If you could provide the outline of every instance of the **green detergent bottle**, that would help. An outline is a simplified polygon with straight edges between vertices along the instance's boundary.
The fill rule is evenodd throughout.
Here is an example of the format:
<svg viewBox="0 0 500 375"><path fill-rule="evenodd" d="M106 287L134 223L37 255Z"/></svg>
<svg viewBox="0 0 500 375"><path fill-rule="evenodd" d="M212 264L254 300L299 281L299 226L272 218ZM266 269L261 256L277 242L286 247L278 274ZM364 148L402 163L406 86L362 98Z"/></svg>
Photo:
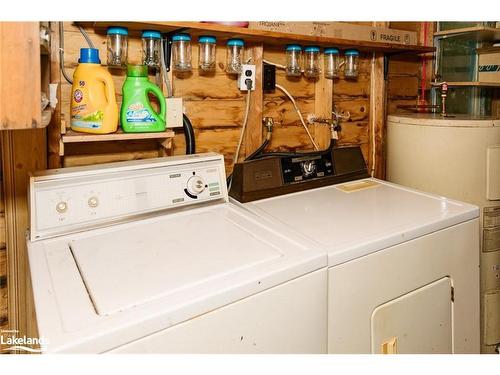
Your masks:
<svg viewBox="0 0 500 375"><path fill-rule="evenodd" d="M160 132L166 130L166 109L165 98L159 87L150 82L148 78L148 71L146 65L128 65L127 76L122 88L123 99L120 117L122 128L124 132ZM149 92L158 98L160 105L160 113L157 113L152 107L148 97Z"/></svg>

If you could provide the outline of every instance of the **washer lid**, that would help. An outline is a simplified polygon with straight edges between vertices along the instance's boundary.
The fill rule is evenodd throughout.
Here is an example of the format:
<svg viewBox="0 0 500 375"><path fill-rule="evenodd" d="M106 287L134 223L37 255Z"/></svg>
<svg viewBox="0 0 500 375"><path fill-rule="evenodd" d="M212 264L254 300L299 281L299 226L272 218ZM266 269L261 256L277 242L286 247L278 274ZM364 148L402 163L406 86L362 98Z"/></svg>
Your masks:
<svg viewBox="0 0 500 375"><path fill-rule="evenodd" d="M283 230L301 234L306 241L328 250L329 265L335 265L421 236L479 216L478 207L445 198L416 191L375 179L365 179L346 183L245 203L245 207L274 223Z"/></svg>
<svg viewBox="0 0 500 375"><path fill-rule="evenodd" d="M241 225L234 213L223 210L202 210L195 214L181 215L174 218L118 230L112 230L86 238L77 239L70 242L71 250L98 315L109 315L176 292L195 287L207 281L219 278L283 256L275 241L269 241Z"/></svg>

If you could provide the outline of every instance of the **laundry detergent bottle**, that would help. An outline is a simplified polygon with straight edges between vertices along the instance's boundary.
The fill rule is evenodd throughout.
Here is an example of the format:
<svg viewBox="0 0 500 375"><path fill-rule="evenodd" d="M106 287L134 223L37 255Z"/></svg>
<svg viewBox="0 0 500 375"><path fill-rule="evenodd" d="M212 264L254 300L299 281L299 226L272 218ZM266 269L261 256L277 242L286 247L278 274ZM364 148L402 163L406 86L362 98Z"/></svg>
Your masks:
<svg viewBox="0 0 500 375"><path fill-rule="evenodd" d="M112 133L116 131L118 126L118 108L115 95L115 86L111 75L105 68L100 65L99 50L91 48L81 48L80 54L79 64L74 73L73 80L71 106L71 128L76 131L90 133L99 134Z"/></svg>
<svg viewBox="0 0 500 375"><path fill-rule="evenodd" d="M165 98L159 87L149 81L148 76L148 70L146 65L128 65L127 76L122 88L123 98L121 109L120 121L124 132L160 132L165 130L166 126L166 109ZM158 113L152 108L148 95L150 93L157 97L160 105L160 112Z"/></svg>

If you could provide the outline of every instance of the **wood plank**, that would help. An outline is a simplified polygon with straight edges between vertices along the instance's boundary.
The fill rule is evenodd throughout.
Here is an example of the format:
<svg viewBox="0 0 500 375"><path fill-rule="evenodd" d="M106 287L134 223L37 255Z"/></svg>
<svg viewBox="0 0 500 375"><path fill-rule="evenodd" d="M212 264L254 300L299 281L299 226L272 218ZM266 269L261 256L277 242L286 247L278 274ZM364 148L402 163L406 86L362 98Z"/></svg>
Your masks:
<svg viewBox="0 0 500 375"><path fill-rule="evenodd" d="M162 132L140 133L124 133L120 128L116 133L106 134L100 134L80 133L75 131L69 130L62 137L63 143L73 143L94 142L117 141L135 140L142 139L161 139L172 138L174 135L173 131L169 130Z"/></svg>
<svg viewBox="0 0 500 375"><path fill-rule="evenodd" d="M245 107L244 101L240 100L197 100L195 101L184 101L185 114L187 115L192 123L193 127L199 129L204 128L237 127L242 125Z"/></svg>
<svg viewBox="0 0 500 375"><path fill-rule="evenodd" d="M45 129L36 129L32 130L0 131L2 158L2 167L5 192L5 214L7 230L8 290L9 300L8 313L10 327L19 331L17 336L37 337L38 333L36 323L32 289L27 256L26 241L25 235L28 228L27 188L29 179L29 172L46 169L47 154L46 135Z"/></svg>
<svg viewBox="0 0 500 375"><path fill-rule="evenodd" d="M411 98L418 95L419 81L417 77L413 76L392 76L387 85L387 94L389 98L394 99L400 99Z"/></svg>
<svg viewBox="0 0 500 375"><path fill-rule="evenodd" d="M41 116L41 78L40 57L39 22L0 22L0 51L9 52L0 54L0 102L0 126L1 130L14 129L30 129L42 127Z"/></svg>
<svg viewBox="0 0 500 375"><path fill-rule="evenodd" d="M314 113L316 117L327 119L332 119L333 86L333 80L324 78L324 74L321 74L315 85L315 92ZM316 124L314 128L314 138L320 150L326 148L330 143L331 135L330 126L323 124ZM324 72L324 59L320 60L321 71Z"/></svg>
<svg viewBox="0 0 500 375"><path fill-rule="evenodd" d="M337 98L346 98L359 97L368 98L370 94L370 74L360 74L356 80L352 80L340 79L334 81L333 86L334 96Z"/></svg>
<svg viewBox="0 0 500 375"><path fill-rule="evenodd" d="M93 165L111 162L125 161L143 159L159 157L158 146L156 149L145 151L134 151L110 152L88 154L72 155L65 155L63 167L67 167Z"/></svg>
<svg viewBox="0 0 500 375"><path fill-rule="evenodd" d="M263 90L262 86L263 76L262 66L263 52L263 44L256 44L251 47L252 64L255 64L256 68L255 76L256 80L255 90L251 92L250 101L250 109L244 139L244 154L242 153L245 157L261 146L263 139L262 131L263 127L262 121L263 115Z"/></svg>
<svg viewBox="0 0 500 375"><path fill-rule="evenodd" d="M92 26L100 33L104 33L107 27L113 25L127 26L129 30L137 32L141 30L153 28L165 32L169 32L181 28L187 28L192 37L208 33L216 36L222 40L235 37L256 43L262 43L272 45L278 45L282 46L288 43L318 44L323 47L333 45L345 48L357 48L363 51L396 52L424 52L433 51L433 48L425 48L418 46L411 46L368 41L357 41L338 38L295 34L272 31L260 30L214 24L195 22L90 22L86 22L85 25Z"/></svg>
<svg viewBox="0 0 500 375"><path fill-rule="evenodd" d="M50 79L51 83L59 83L57 89L57 94L58 102L47 129L47 142L48 164L48 168L58 168L61 166L60 147L60 129L62 116L61 113L63 103L62 96L62 86L61 81L64 80L61 75L59 53L59 22L50 22L50 29L51 44L50 53Z"/></svg>
<svg viewBox="0 0 500 375"><path fill-rule="evenodd" d="M297 113L295 110L293 105L289 99L284 95L279 97L266 98L264 105L263 117L273 117L275 124L288 125L296 125L300 127L301 123ZM303 99L296 100L297 106L306 120L308 114L313 114L315 111L315 103L314 99L302 100Z"/></svg>
<svg viewBox="0 0 500 375"><path fill-rule="evenodd" d="M385 179L385 166L386 162L385 153L386 127L386 105L387 99L386 82L384 76L384 56L380 53L375 53L373 57L371 76L370 98L371 102L370 107L370 131L369 136L371 141L370 146L371 157L369 157L370 163L370 170L373 177ZM389 22L375 22L373 26L378 26L387 27ZM418 80L415 79L415 92L418 88Z"/></svg>
<svg viewBox="0 0 500 375"><path fill-rule="evenodd" d="M0 249L5 249L6 245L6 224L5 213L0 213Z"/></svg>

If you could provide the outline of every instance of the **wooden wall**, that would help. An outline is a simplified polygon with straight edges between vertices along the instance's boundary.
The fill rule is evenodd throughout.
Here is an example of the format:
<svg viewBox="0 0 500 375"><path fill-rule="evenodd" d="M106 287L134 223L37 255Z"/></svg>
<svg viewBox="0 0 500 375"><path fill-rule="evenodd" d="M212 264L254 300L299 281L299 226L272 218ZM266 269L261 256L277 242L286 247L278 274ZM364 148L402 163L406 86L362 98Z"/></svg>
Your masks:
<svg viewBox="0 0 500 375"><path fill-rule="evenodd" d="M398 105L430 104L429 92L432 75L432 54L418 55L396 56L390 57L387 92L388 113L402 112ZM434 29L434 22L425 22L390 22L390 28L413 31L417 32L419 36L419 42L428 46L432 46ZM425 79L424 85L425 91L425 99L421 94L422 79ZM424 75L424 63L426 67Z"/></svg>
<svg viewBox="0 0 500 375"><path fill-rule="evenodd" d="M6 239L5 216L5 212L3 188L3 183L0 179L0 330L7 329L8 323L8 302L7 279L7 264ZM2 348L2 344L0 342L0 352ZM0 153L0 165L1 166L1 151ZM2 176L1 169L0 167L0 177Z"/></svg>
<svg viewBox="0 0 500 375"><path fill-rule="evenodd" d="M211 151L225 154L228 173L233 159L243 119L246 94L238 89L234 77L224 73L226 53L224 41L218 41L217 52L217 69L213 76L203 76L196 70L197 48L195 40L193 46L193 72L186 76L172 76L173 95L183 98L186 113L193 123L198 152ZM277 82L286 88L295 97L304 117L311 113L327 115L332 107L351 112L351 118L342 125L339 143L343 145L360 144L367 162L371 163L370 140L370 101L372 54L363 54L360 60L360 74L358 80L350 81L341 78L332 82L323 78L315 82L302 77L298 79L288 79L281 70L277 69ZM262 95L257 89L253 94L251 113L258 113L256 105L262 107L262 116L273 116L276 125L269 150L313 150L312 146L293 108L292 104L280 90ZM114 142L74 145L65 148L65 154L60 163L65 166L83 165L110 161L125 160L157 156L158 143L150 141ZM388 100L390 111L397 103L416 102L419 74L419 58L409 57L391 61L388 85ZM80 48L86 46L85 40L75 26L65 22L65 65L69 74L73 74ZM261 143L263 130L259 118L254 117L250 122L240 156L247 155ZM285 58L283 50L267 46L247 45L247 55L283 64ZM61 117L69 126L70 85L61 79ZM310 125L310 130L318 143L324 147L329 143L329 129L323 125ZM141 58L140 36L129 37L129 61L136 64ZM90 36L100 51L101 60L106 61L106 36L88 29ZM183 154L185 149L183 130L176 130L172 154ZM124 78L123 72L112 71L118 100L121 104L121 88ZM415 30L419 23L397 23L393 27Z"/></svg>

